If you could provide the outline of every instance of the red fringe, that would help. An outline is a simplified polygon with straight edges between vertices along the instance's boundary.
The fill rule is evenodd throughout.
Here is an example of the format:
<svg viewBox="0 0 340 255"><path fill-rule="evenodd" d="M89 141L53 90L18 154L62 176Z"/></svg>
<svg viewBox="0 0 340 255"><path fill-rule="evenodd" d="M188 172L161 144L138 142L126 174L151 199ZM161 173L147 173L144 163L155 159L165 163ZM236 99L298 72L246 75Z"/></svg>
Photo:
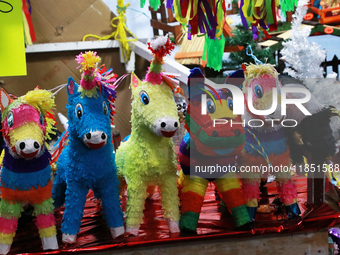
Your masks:
<svg viewBox="0 0 340 255"><path fill-rule="evenodd" d="M257 181L253 183L243 183L243 189L245 197L245 199L250 201L254 199L260 200L260 195L261 193L259 189L259 185Z"/></svg>
<svg viewBox="0 0 340 255"><path fill-rule="evenodd" d="M239 189L232 189L225 191L221 193L222 199L225 204L228 208L229 210L233 208L238 207L246 203L243 191L240 187Z"/></svg>
<svg viewBox="0 0 340 255"><path fill-rule="evenodd" d="M175 47L174 43L171 42L169 38L168 37L166 44L160 47L158 48L160 49L152 49L150 41L148 44L148 48L154 55L156 57L160 59L161 59L165 56L171 53L171 52Z"/></svg>
<svg viewBox="0 0 340 255"><path fill-rule="evenodd" d="M44 187L40 187L36 190L33 186L31 190L24 191L16 190L9 189L11 188L0 187L1 197L7 201L11 203L15 203L27 201L31 204L42 204L42 202L52 197L52 184L50 180L49 183Z"/></svg>
<svg viewBox="0 0 340 255"><path fill-rule="evenodd" d="M179 162L184 165L186 166L190 166L190 157L187 156L180 152L179 153Z"/></svg>
<svg viewBox="0 0 340 255"><path fill-rule="evenodd" d="M10 234L16 232L18 223L18 219L7 219L0 217L0 232L4 234Z"/></svg>
<svg viewBox="0 0 340 255"><path fill-rule="evenodd" d="M185 192L181 193L180 200L181 198L181 214L185 214L184 213L189 211L191 212L200 213L202 205L203 205L204 197L203 197L196 193L191 191L187 191L189 192Z"/></svg>
<svg viewBox="0 0 340 255"><path fill-rule="evenodd" d="M280 197L283 201L285 205L288 205L294 203L294 198L298 197L297 196L297 190L295 185L292 180L287 181L289 182L282 182L277 184L278 188L279 195Z"/></svg>
<svg viewBox="0 0 340 255"><path fill-rule="evenodd" d="M42 229L50 227L54 225L55 225L55 219L54 214L44 215L45 214L41 214L36 216L36 224L38 228L38 229Z"/></svg>

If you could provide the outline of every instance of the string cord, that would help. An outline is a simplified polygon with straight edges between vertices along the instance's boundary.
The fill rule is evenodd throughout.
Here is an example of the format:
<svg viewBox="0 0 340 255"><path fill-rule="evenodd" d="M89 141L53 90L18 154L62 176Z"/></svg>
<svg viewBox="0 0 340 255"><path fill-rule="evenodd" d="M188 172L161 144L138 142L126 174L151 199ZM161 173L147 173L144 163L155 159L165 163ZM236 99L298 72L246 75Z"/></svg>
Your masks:
<svg viewBox="0 0 340 255"><path fill-rule="evenodd" d="M118 16L113 18L111 21L111 26L117 29L111 34L106 36L101 37L96 35L90 34L86 35L82 38L84 42L88 37L92 37L97 39L100 40L108 40L112 38L120 42L121 54L124 61L126 63L130 60L131 50L129 45L128 42L135 41L139 39L127 28L126 23L126 17L125 13L130 4L128 3L125 5L123 4L123 0L118 0L117 10L118 14ZM127 39L126 31L127 32L134 38L130 39ZM113 22L118 21L117 25Z"/></svg>
<svg viewBox="0 0 340 255"><path fill-rule="evenodd" d="M257 144L260 148L261 150L256 149L252 144L248 143L245 144L247 144L254 150L264 157L264 158L268 164L269 166L273 166L272 165L267 154L264 149L260 142L254 133L252 132L247 128L244 129L248 132L248 133L252 135L255 140Z"/></svg>
<svg viewBox="0 0 340 255"><path fill-rule="evenodd" d="M260 64L264 65L263 64L254 54L253 56L253 52L252 49L250 45L248 45L246 49L246 55L252 57L254 60L256 64Z"/></svg>

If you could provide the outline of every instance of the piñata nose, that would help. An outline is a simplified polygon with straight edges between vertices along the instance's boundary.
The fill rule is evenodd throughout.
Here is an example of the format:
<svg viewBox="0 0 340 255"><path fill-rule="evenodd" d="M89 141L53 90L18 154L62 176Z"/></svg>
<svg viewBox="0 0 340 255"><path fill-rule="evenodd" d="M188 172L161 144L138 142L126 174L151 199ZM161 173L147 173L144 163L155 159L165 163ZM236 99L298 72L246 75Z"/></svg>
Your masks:
<svg viewBox="0 0 340 255"><path fill-rule="evenodd" d="M92 149L98 149L106 145L108 136L107 135L105 132L99 131L92 131L84 135L83 140L86 145L87 146Z"/></svg>
<svg viewBox="0 0 340 255"><path fill-rule="evenodd" d="M40 145L36 140L32 139L25 139L27 140L22 140L17 142L15 146L17 151L18 155L24 158L29 159L36 157L41 150L41 146Z"/></svg>

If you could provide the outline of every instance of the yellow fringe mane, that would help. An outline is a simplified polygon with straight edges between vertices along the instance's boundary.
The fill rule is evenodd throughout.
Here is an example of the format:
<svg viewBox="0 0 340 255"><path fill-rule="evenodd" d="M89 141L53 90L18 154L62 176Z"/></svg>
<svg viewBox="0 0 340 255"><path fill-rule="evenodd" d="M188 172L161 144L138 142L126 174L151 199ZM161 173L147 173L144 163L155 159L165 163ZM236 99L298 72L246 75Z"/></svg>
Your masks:
<svg viewBox="0 0 340 255"><path fill-rule="evenodd" d="M278 76L278 74L276 70L273 65L269 64L260 65L252 63L247 65L245 73L246 80L256 78L258 78L266 74L275 78L279 77Z"/></svg>
<svg viewBox="0 0 340 255"><path fill-rule="evenodd" d="M97 54L91 51L89 51L84 54L81 55L82 59L81 63L80 63L82 67L80 70L81 72L89 70L94 69L98 66L97 65L101 60L102 59L98 56L95 55Z"/></svg>
<svg viewBox="0 0 340 255"><path fill-rule="evenodd" d="M56 105L55 104L54 96L53 95L50 91L37 89L36 90L30 91L25 95L21 97L21 99L22 103L26 103L34 107L42 113L45 118L47 124L46 129L46 138L50 139L50 134L55 134L55 131L53 131L53 126L55 125L55 121L47 116L47 112L53 114L52 109L54 109Z"/></svg>
<svg viewBox="0 0 340 255"><path fill-rule="evenodd" d="M34 107L43 113L44 116L46 116L46 113L50 110L55 108L55 103L53 94L50 91L37 89L38 90L29 91L26 95L22 96L22 103L26 103L33 106Z"/></svg>

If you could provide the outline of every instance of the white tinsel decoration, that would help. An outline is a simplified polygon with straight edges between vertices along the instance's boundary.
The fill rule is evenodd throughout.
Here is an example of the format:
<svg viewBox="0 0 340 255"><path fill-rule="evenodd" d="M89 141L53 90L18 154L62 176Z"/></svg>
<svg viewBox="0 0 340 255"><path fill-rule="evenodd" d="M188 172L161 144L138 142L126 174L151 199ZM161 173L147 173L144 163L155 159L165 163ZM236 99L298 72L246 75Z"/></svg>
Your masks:
<svg viewBox="0 0 340 255"><path fill-rule="evenodd" d="M291 65L295 70L293 70L290 68L285 68L283 73L287 73L292 77L300 79L309 78L319 78L323 77L323 70L320 66L325 59L326 55L326 51L320 49L320 46L316 43L307 41L307 37L310 35L311 29L310 27L302 27L302 22L307 12L308 8L306 5L308 4L308 0L299 0L297 8L294 15L293 15L291 40L283 43L284 48L282 49L281 54L284 56L281 58Z"/></svg>
<svg viewBox="0 0 340 255"><path fill-rule="evenodd" d="M312 97L316 99L321 104L325 106L332 106L340 110L340 83L336 79L337 74L329 74L326 79L322 77L324 72L322 67L320 67L321 63L326 60L326 51L320 49L320 46L316 43L307 41L307 37L310 35L311 29L310 27L302 27L302 22L307 12L308 8L306 5L308 4L308 0L299 0L295 14L293 15L291 40L287 42L283 43L284 48L281 52L283 56L282 59L286 61L294 70L288 67L282 71L295 78L300 79L307 88L311 91ZM340 117L331 117L331 127L333 131L333 135L337 141L340 139Z"/></svg>
<svg viewBox="0 0 340 255"><path fill-rule="evenodd" d="M302 81L307 87L311 92L312 96L313 96L322 104L326 106L332 106L340 110L340 83L336 79L336 75L334 79L334 73L326 76L328 78L310 79L305 79ZM333 131L333 135L337 142L340 140L340 117L331 117L331 127Z"/></svg>
<svg viewBox="0 0 340 255"><path fill-rule="evenodd" d="M166 44L168 40L168 34L165 36L160 36L150 42L150 45L152 49L157 50L158 50Z"/></svg>

